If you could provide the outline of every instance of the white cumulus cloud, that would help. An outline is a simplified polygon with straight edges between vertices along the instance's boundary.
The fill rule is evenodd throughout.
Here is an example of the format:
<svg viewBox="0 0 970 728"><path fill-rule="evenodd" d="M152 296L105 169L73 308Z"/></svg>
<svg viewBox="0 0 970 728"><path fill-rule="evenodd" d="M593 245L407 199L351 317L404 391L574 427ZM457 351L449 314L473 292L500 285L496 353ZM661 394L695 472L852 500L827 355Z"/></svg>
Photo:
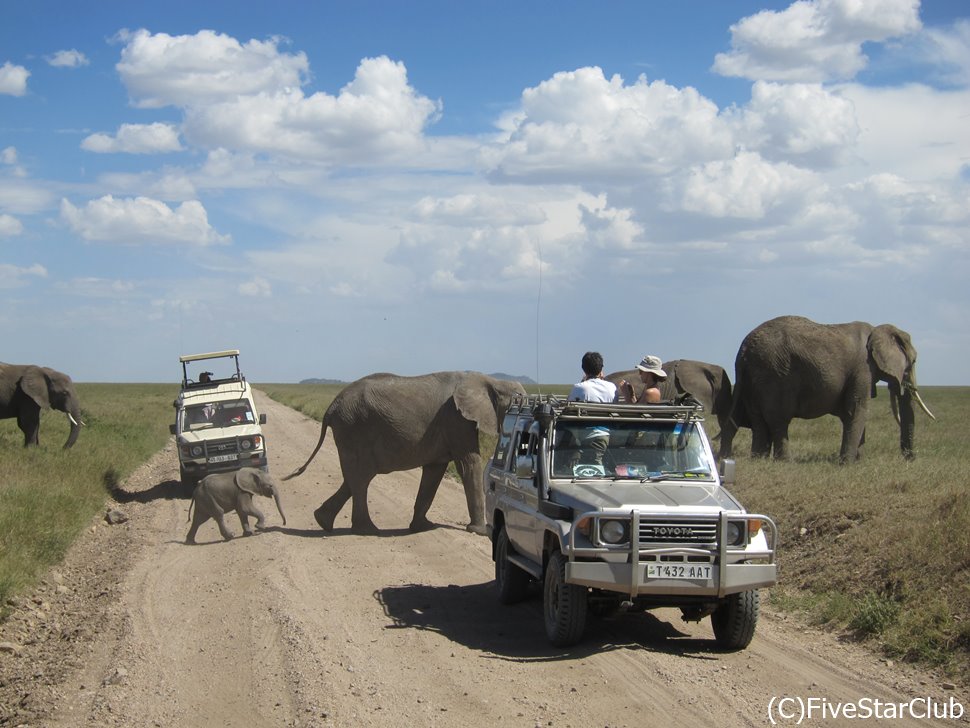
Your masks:
<svg viewBox="0 0 970 728"><path fill-rule="evenodd" d="M740 152L734 159L708 162L692 170L688 175L683 186L681 203L683 210L715 217L730 217L750 219L759 219L764 217L770 209L789 201L793 195L809 190L817 184L817 180L813 174L787 164L769 164L755 152Z"/></svg>
<svg viewBox="0 0 970 728"><path fill-rule="evenodd" d="M501 140L482 154L485 167L504 176L559 180L567 178L657 173L663 174L699 160L730 155L735 145L729 127L719 116L717 106L690 87L679 89L662 81L649 82L642 74L633 85L627 85L618 74L607 79L599 67L585 67L572 72L558 72L550 79L523 92L520 109L503 119L504 134Z"/></svg>
<svg viewBox="0 0 970 728"><path fill-rule="evenodd" d="M85 54L74 49L68 50L61 50L46 59L52 67L75 68L88 65L89 61Z"/></svg>
<svg viewBox="0 0 970 728"><path fill-rule="evenodd" d="M290 87L300 87L309 69L305 53L291 54L280 52L278 37L263 41L253 39L243 43L230 36L205 29L193 35L174 36L164 33L153 34L145 29L119 34L125 44L117 69L135 105L142 108L157 108L171 105L182 107L205 105L242 96L279 92Z"/></svg>
<svg viewBox="0 0 970 728"><path fill-rule="evenodd" d="M116 199L109 194L101 198L90 201L83 207L76 207L64 198L61 202L61 215L73 231L86 240L122 244L149 244L154 243L204 246L230 243L229 236L219 234L209 225L206 212L201 203L195 200L183 202L174 209L160 201L144 197Z"/></svg>
<svg viewBox="0 0 970 728"><path fill-rule="evenodd" d="M81 147L87 151L102 153L113 153L117 152L137 154L147 154L173 152L182 150L178 135L178 130L171 124L158 122L150 124L122 124L114 136L102 133L91 134L82 141Z"/></svg>
<svg viewBox="0 0 970 728"><path fill-rule="evenodd" d="M716 55L712 70L723 75L765 80L817 82L835 79L850 79L866 66L867 59L862 50L864 42L882 41L920 30L919 0L881 0L877 2L861 2L857 0L798 0L783 11L766 10L747 17L731 26L732 51Z"/></svg>
<svg viewBox="0 0 970 728"><path fill-rule="evenodd" d="M4 94L16 96L22 96L26 94L27 88L27 80L31 73L25 67L13 64L8 61L3 64L0 68L0 94Z"/></svg>
<svg viewBox="0 0 970 728"><path fill-rule="evenodd" d="M241 94L223 102L194 105L187 110L183 132L191 141L211 148L222 147L236 151L264 152L303 159L308 158L330 162L362 163L421 150L423 142L423 129L439 114L440 104L418 94L409 84L405 65L385 57L363 59L359 65L354 79L335 96L320 92L307 96L297 87L251 94Z"/></svg>

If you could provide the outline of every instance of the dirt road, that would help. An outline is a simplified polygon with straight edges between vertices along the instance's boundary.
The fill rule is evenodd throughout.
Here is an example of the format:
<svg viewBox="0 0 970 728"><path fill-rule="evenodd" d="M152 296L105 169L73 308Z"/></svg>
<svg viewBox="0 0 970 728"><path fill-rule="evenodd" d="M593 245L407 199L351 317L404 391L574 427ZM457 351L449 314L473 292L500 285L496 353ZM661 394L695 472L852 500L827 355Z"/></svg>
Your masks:
<svg viewBox="0 0 970 728"><path fill-rule="evenodd" d="M330 437L305 475L284 484L285 527L269 499L259 499L271 528L254 537L223 542L211 520L199 531L199 546L184 546L189 502L178 486L176 455L169 447L119 488L117 508L128 515L126 523L94 525L33 596L20 600L0 634L0 725L53 726L275 727L280 726L642 726L666 724L740 726L795 725L800 700L815 699L814 712L801 725L846 725L831 715L839 703L856 702L860 710L877 710L876 700L922 708L924 698L970 706L963 693L935 677L880 660L865 651L766 610L751 648L731 655L712 650L709 622L685 625L674 610L593 622L581 646L561 652L545 643L539 598L511 607L500 606L494 596L489 541L464 530L467 514L461 488L445 482L429 515L442 527L419 535L407 532L418 481L418 471L378 477L370 491L371 513L382 535L365 537L349 533L349 505L337 520L335 533L324 535L311 513L340 484L340 469ZM304 462L319 436L319 424L260 395L273 474L286 475ZM890 725L936 725L940 720L891 720Z"/></svg>

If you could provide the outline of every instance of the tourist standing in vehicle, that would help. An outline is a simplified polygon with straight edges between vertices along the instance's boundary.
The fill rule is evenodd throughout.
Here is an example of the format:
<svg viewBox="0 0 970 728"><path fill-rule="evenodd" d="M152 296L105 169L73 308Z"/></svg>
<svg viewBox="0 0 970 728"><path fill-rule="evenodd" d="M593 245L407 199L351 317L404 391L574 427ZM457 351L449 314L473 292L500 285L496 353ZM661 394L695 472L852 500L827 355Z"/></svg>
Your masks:
<svg viewBox="0 0 970 728"><path fill-rule="evenodd" d="M603 377L604 365L603 357L597 352L585 352L581 364L584 375L583 379L572 388L568 398L571 401L610 403L618 401L619 393L617 386ZM598 425L585 429L582 434L581 455L583 462L602 464L603 457L608 447L610 434L608 427Z"/></svg>
<svg viewBox="0 0 970 728"><path fill-rule="evenodd" d="M598 352L585 352L581 364L584 375L583 379L572 388L568 398L571 401L598 402L611 403L617 401L618 393L617 386L603 377L604 363L602 355Z"/></svg>

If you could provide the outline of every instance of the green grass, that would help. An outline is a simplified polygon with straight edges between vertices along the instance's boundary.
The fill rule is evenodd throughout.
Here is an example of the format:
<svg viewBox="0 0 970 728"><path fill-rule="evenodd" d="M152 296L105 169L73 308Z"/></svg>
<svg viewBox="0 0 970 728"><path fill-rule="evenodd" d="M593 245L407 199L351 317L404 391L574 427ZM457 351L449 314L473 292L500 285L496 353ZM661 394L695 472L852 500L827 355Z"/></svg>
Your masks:
<svg viewBox="0 0 970 728"><path fill-rule="evenodd" d="M0 478L0 605L4 605L9 597L28 589L47 568L60 562L73 540L105 506L110 485L121 481L168 442L168 424L174 420L173 400L178 390L172 385L124 385L76 384L82 407L82 418L85 424L73 449L63 450L69 431L66 414L49 411L42 414L39 448L23 448L23 436L14 419L0 420L0 460L3 469Z"/></svg>
<svg viewBox="0 0 970 728"><path fill-rule="evenodd" d="M804 613L811 621L873 643L891 657L938 665L967 676L970 665L970 567L970 458L965 450L970 439L970 387L925 387L922 396L937 418L936 423L917 413L916 459L910 462L900 457L897 428L884 389L871 404L864 459L854 465L837 465L841 426L834 417L794 421L790 430L791 462L750 459L750 431L742 430L735 443L738 479L732 490L749 509L771 515L780 528L779 585L769 591L772 604Z"/></svg>
<svg viewBox="0 0 970 728"><path fill-rule="evenodd" d="M871 405L864 461L843 467L836 464L841 428L835 417L791 423L791 462L750 459L750 432L743 429L736 439L737 482L730 488L750 510L770 514L779 526L779 584L764 593L775 608L800 612L811 622L867 642L895 658L940 667L967 680L970 675L970 476L970 387L924 387L921 394L938 419L937 423L917 414L916 460L907 462L899 454L897 430L884 389ZM167 442L177 386L79 384L85 427L72 451L61 450L69 429L63 413L44 414L39 448L23 449L21 434L13 420L0 420L0 602L29 587L46 568L59 562L75 537L105 505L109 484L121 481ZM273 398L320 419L343 385L256 385ZM542 386L542 392L565 394L570 385ZM483 443L483 454L491 451L493 440Z"/></svg>

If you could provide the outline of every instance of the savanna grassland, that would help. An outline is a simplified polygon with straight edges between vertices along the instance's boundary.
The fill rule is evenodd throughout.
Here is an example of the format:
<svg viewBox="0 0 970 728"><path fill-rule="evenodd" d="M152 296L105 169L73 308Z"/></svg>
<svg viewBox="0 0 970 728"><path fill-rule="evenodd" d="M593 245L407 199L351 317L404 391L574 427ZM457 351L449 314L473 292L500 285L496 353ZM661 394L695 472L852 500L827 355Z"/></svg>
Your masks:
<svg viewBox="0 0 970 728"><path fill-rule="evenodd" d="M169 424L174 421L173 401L178 393L178 386L157 384L76 384L81 403L84 426L76 444L70 451L62 448L70 429L65 413L50 410L41 414L40 447L23 448L23 433L17 428L15 419L0 420L0 590L0 605L33 583L46 568L59 562L75 538L105 506L110 489L166 444L170 437Z"/></svg>
<svg viewBox="0 0 970 728"><path fill-rule="evenodd" d="M970 438L970 387L924 387L920 392L937 419L936 423L917 413L916 460L903 460L885 389L871 404L864 461L848 466L837 465L840 425L834 417L791 423L792 461L751 460L749 431L743 429L736 439L737 483L731 488L750 510L772 515L780 529L780 584L765 593L774 608L799 612L812 622L873 645L892 658L934 665L966 679L970 672L970 504L966 445ZM169 441L176 385L78 384L85 426L73 450L60 449L69 432L65 415L56 411L43 415L40 448L25 449L14 420L0 420L0 602L28 588L50 566L57 563L75 538L105 506L112 488ZM255 385L271 397L319 420L342 385ZM565 393L569 387L543 386L543 393Z"/></svg>

